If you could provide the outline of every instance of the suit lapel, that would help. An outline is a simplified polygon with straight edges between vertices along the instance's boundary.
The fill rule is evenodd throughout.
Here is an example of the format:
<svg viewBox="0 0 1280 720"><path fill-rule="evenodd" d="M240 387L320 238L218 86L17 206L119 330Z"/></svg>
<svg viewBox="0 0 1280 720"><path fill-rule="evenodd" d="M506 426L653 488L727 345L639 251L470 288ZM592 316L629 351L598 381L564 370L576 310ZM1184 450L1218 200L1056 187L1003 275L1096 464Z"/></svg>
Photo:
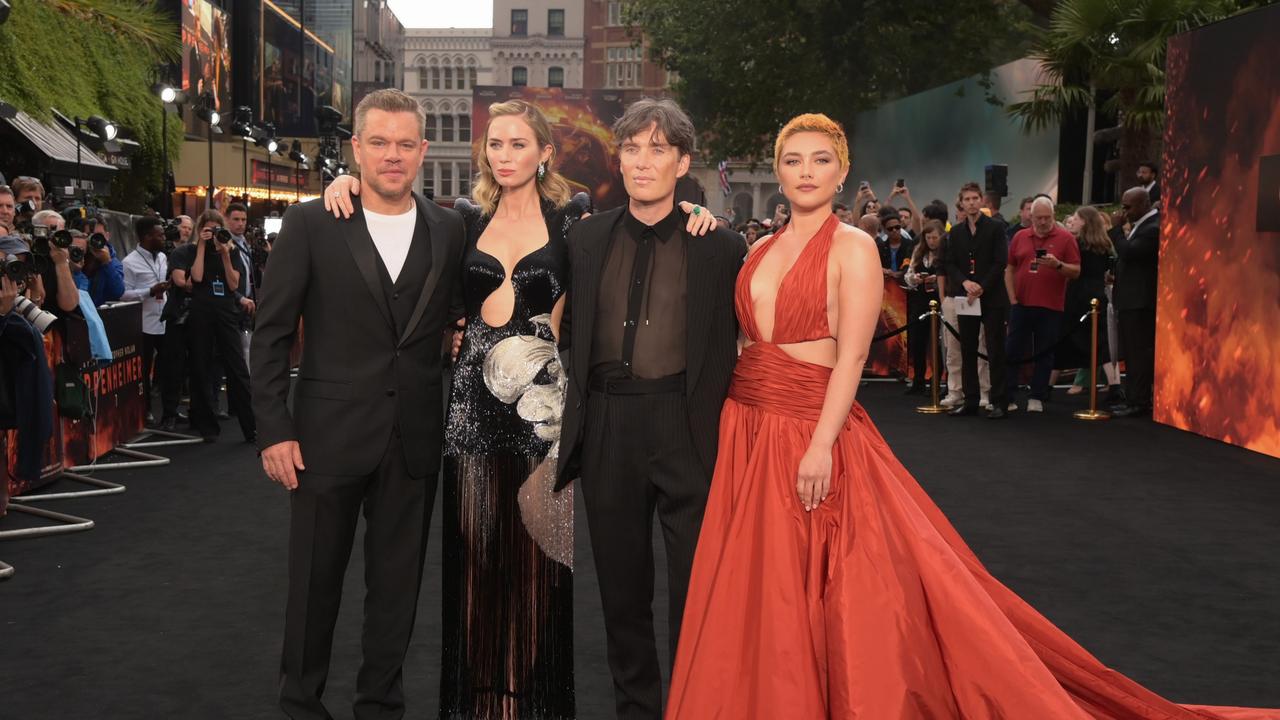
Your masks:
<svg viewBox="0 0 1280 720"><path fill-rule="evenodd" d="M375 304L387 325L394 334L395 325L377 272L375 255L377 251L369 232L362 208L358 199L353 198L356 211L352 216L352 232L344 233L344 238L351 253L356 266L370 293Z"/></svg>
<svg viewBox="0 0 1280 720"><path fill-rule="evenodd" d="M420 321L433 295L442 272L447 264L448 249L442 224L432 217L426 206L427 201L414 192L414 199L418 206L419 218L424 224L426 241L430 248L432 263L417 303L408 322L396 346L402 346L412 334Z"/></svg>
<svg viewBox="0 0 1280 720"><path fill-rule="evenodd" d="M713 294L721 285L713 280L715 258L710 236L695 237L685 231L687 266L687 284L686 307L687 318L686 363L686 393L691 395L697 383L703 362L715 304Z"/></svg>
<svg viewBox="0 0 1280 720"><path fill-rule="evenodd" d="M575 278L580 278L580 283L576 283L569 301L573 303L572 375L580 393L585 396L596 310L599 296L601 276L607 257L613 232L623 213L620 208L603 214L615 213L612 222L602 224L600 233L594 236L584 236L581 251L586 267L570 269Z"/></svg>

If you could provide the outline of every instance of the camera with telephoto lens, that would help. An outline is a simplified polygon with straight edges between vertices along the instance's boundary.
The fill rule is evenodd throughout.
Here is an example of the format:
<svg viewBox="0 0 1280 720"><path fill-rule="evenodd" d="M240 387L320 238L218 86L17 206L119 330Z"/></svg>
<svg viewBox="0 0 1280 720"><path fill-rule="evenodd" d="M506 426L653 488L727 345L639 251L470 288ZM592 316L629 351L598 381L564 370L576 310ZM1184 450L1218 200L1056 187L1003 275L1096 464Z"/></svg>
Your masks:
<svg viewBox="0 0 1280 720"><path fill-rule="evenodd" d="M85 256L85 250L77 246L73 246L68 249L70 262L78 264L83 263Z"/></svg>
<svg viewBox="0 0 1280 720"><path fill-rule="evenodd" d="M218 228L213 233L214 240L222 244L226 244L232 242L232 235L226 228Z"/></svg>
<svg viewBox="0 0 1280 720"><path fill-rule="evenodd" d="M15 300L14 310L25 319L42 334L46 333L51 325L57 320L57 316L42 309L36 304L24 296L20 296Z"/></svg>
<svg viewBox="0 0 1280 720"><path fill-rule="evenodd" d="M106 236L102 233L95 232L90 235L88 239L88 246L92 249L96 251L104 249L108 243Z"/></svg>
<svg viewBox="0 0 1280 720"><path fill-rule="evenodd" d="M73 244L73 239L70 231L64 229L55 231L50 236L52 244L60 248L65 249L71 248Z"/></svg>
<svg viewBox="0 0 1280 720"><path fill-rule="evenodd" d="M181 223L177 219L168 221L163 225L164 237L164 248L165 252L171 252L177 245L181 236Z"/></svg>

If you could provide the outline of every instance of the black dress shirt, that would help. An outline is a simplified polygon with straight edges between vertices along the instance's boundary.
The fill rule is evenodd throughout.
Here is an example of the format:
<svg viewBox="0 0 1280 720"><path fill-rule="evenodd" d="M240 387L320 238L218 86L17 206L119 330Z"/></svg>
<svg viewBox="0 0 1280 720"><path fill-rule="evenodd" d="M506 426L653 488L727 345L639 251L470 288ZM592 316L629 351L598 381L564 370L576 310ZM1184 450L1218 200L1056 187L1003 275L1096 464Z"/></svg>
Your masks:
<svg viewBox="0 0 1280 720"><path fill-rule="evenodd" d="M600 285L590 364L593 374L650 379L674 375L685 371L687 330L687 256L682 213L673 207L673 211L654 226L645 225L628 211L614 227Z"/></svg>

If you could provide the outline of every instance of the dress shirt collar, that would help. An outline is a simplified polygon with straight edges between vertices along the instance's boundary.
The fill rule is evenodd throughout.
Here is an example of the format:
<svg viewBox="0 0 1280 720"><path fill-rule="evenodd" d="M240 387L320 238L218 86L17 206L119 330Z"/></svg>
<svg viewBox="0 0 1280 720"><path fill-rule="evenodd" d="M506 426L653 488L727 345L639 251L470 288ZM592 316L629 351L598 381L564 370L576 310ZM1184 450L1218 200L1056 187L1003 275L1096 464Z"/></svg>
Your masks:
<svg viewBox="0 0 1280 720"><path fill-rule="evenodd" d="M138 245L135 249L144 260L153 263L157 261L160 253L153 253L147 250L144 246Z"/></svg>
<svg viewBox="0 0 1280 720"><path fill-rule="evenodd" d="M1153 207L1133 224L1128 237L1131 237L1141 225L1149 219L1155 216L1158 212L1158 208Z"/></svg>
<svg viewBox="0 0 1280 720"><path fill-rule="evenodd" d="M672 211L655 225L651 226L647 225L635 217L628 208L625 214L625 225L633 240L639 241L646 230L652 230L660 241L664 243L674 236L683 218L683 214L678 208L673 206Z"/></svg>

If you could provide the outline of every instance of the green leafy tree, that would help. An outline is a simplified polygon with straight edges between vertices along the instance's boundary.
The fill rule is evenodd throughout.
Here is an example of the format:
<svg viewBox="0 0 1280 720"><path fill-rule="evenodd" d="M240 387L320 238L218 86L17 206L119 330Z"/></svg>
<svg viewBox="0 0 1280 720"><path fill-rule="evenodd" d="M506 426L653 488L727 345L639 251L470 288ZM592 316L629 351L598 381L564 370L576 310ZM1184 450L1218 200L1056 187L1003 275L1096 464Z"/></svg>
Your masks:
<svg viewBox="0 0 1280 720"><path fill-rule="evenodd" d="M1107 166L1122 179L1132 179L1139 163L1158 154L1165 111L1165 55L1169 37L1260 5L1239 0L1063 0L1053 9L1047 29L1037 33L1034 56L1044 64L1045 82L1032 90L1028 99L1011 104L1007 109L1030 132L1059 122L1073 113L1092 110L1120 120L1117 128L1103 129L1102 137L1117 140L1119 158Z"/></svg>
<svg viewBox="0 0 1280 720"><path fill-rule="evenodd" d="M1032 11L1015 0L950 0L944 3L888 2L881 0L632 0L627 7L627 22L646 38L653 57L678 75L673 90L703 132L703 148L716 157L758 158L769 155L771 138L788 118L802 112L824 112L851 129L857 113L893 98L941 85L1023 56L1030 47Z"/></svg>
<svg viewBox="0 0 1280 720"><path fill-rule="evenodd" d="M156 66L180 58L180 32L172 18L159 10L155 3L136 0L13 0L10 17L0 30L0 98L33 117L48 122L54 109L69 117L99 114L120 124L142 147L132 158L132 170L118 173L108 205L122 211L139 211L161 189L161 103L151 91ZM176 160L183 138L181 123L169 122L167 142L171 161Z"/></svg>

